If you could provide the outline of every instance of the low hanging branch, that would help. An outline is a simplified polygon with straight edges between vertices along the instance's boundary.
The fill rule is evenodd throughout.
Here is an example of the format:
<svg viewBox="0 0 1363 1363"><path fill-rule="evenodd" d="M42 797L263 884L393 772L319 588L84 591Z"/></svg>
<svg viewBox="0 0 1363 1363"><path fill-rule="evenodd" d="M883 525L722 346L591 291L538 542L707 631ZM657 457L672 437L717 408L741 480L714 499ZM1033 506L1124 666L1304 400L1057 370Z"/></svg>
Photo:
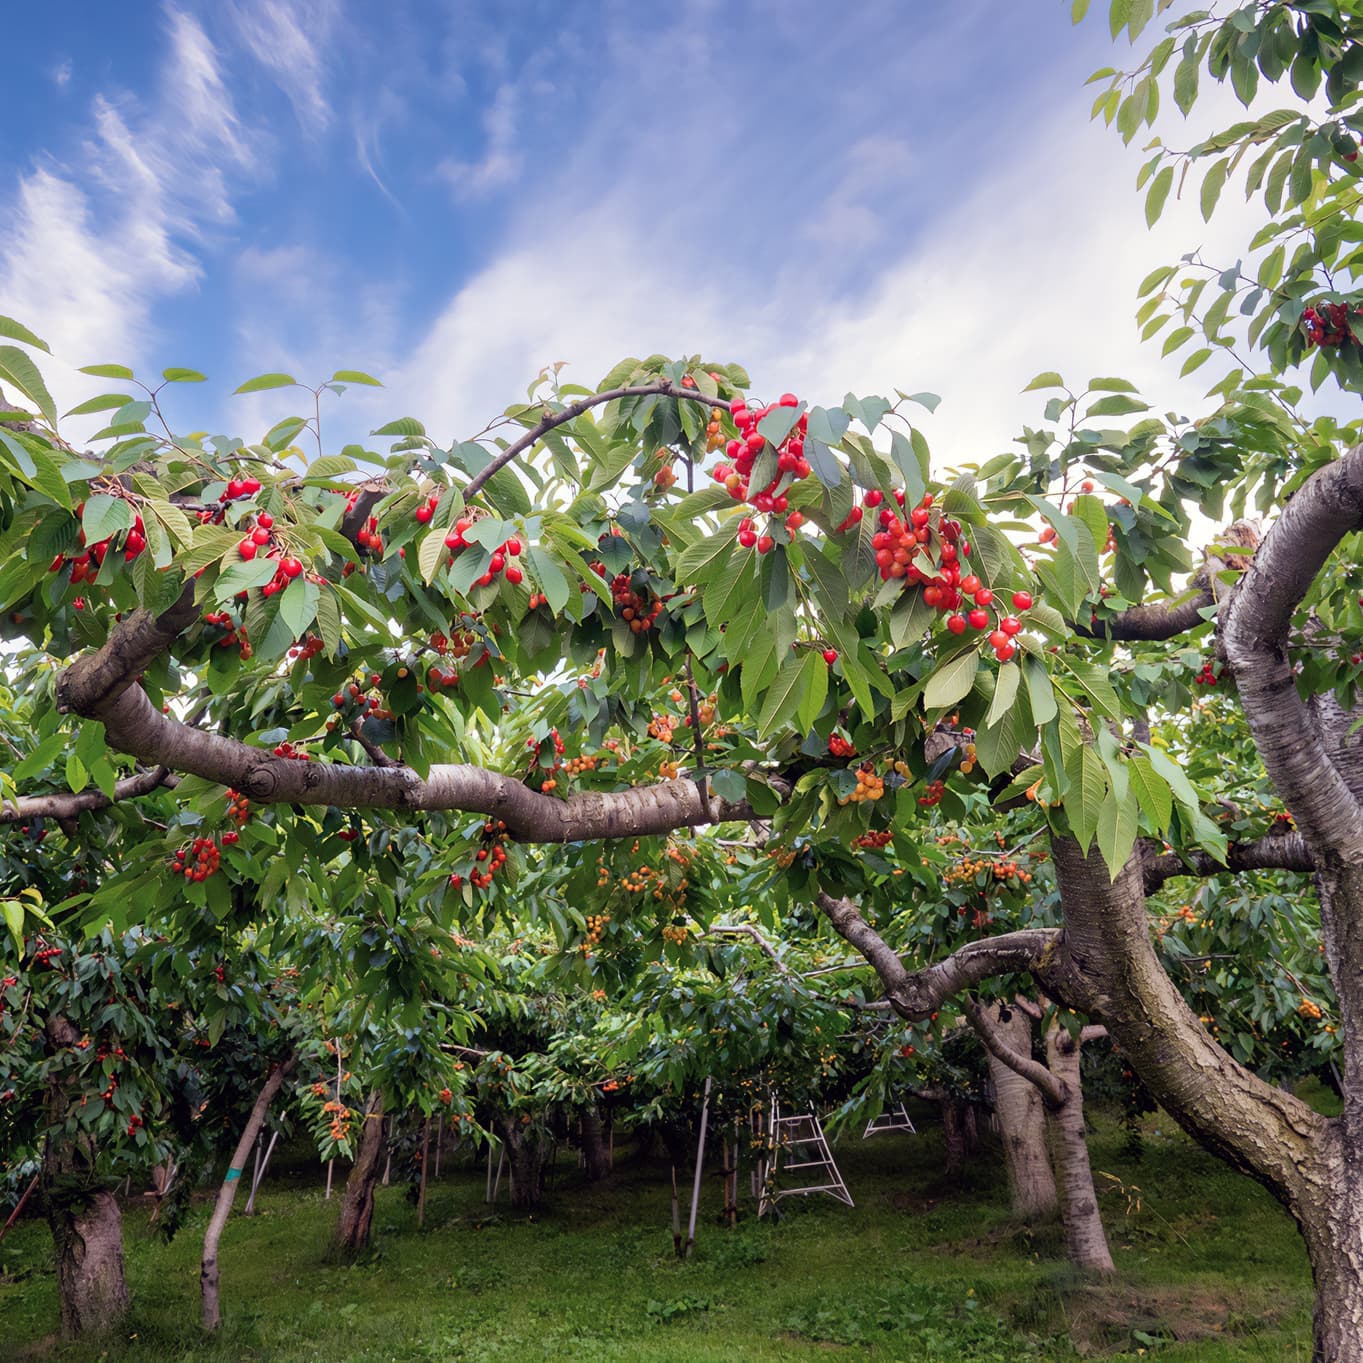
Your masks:
<svg viewBox="0 0 1363 1363"><path fill-rule="evenodd" d="M166 766L157 767L115 782L112 799L95 788L78 793L62 792L44 795L22 797L0 803L0 825L17 823L36 818L70 819L86 811L98 810L117 802L133 799L146 794L162 786L172 788L179 782Z"/></svg>
<svg viewBox="0 0 1363 1363"><path fill-rule="evenodd" d="M530 449L549 432L575 419L595 406L629 397L666 396L728 410L730 404L723 399L709 397L696 390L675 385L668 379L649 384L621 387L589 395L546 417L493 458L463 489L464 498L471 498L498 472Z"/></svg>
<svg viewBox="0 0 1363 1363"><path fill-rule="evenodd" d="M1229 844L1224 862L1203 850L1157 853L1155 843L1144 843L1143 873L1146 894L1152 893L1169 880L1181 876L1205 876L1248 871L1279 869L1310 873L1316 869L1316 862L1301 834L1296 831L1269 835L1249 842Z"/></svg>
<svg viewBox="0 0 1363 1363"><path fill-rule="evenodd" d="M948 999L988 978L1015 972L1044 973L1048 956L1060 937L1059 929L1026 929L972 942L940 961L917 971L908 971L894 951L869 924L852 901L819 892L816 903L838 933L863 955L876 971L894 1012L911 1021L926 1019Z"/></svg>
<svg viewBox="0 0 1363 1363"><path fill-rule="evenodd" d="M1069 1095L1065 1082L1042 1063L1013 1049L1006 1041L985 1010L976 1000L968 998L962 1003L965 1015L987 1051L1003 1064L1031 1083L1039 1090L1048 1106L1057 1108L1066 1101Z"/></svg>
<svg viewBox="0 0 1363 1363"><path fill-rule="evenodd" d="M257 802L412 810L456 810L479 813L505 821L511 836L525 842L555 843L659 834L681 828L752 817L749 805L704 795L698 782L677 779L621 792L583 792L564 799L532 791L516 778L468 764L434 765L424 780L408 767L357 766L298 761L187 725L157 710L138 685L110 685L110 671L102 654L114 644L113 638L105 648L74 663L58 684L64 707L104 723L109 745L137 758L234 788Z"/></svg>

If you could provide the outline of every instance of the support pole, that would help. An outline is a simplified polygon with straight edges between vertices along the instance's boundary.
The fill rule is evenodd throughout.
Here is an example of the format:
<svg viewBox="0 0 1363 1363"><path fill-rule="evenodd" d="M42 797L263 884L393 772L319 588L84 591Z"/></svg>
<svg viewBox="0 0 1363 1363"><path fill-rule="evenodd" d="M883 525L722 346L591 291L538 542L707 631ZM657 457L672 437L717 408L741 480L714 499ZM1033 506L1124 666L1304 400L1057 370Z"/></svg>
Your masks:
<svg viewBox="0 0 1363 1363"><path fill-rule="evenodd" d="M707 1076L704 1090L691 1202L686 1243L683 1257L688 1259L694 1244L702 1177L704 1152L708 1121L708 1105L712 1081L712 1076Z"/></svg>
<svg viewBox="0 0 1363 1363"><path fill-rule="evenodd" d="M268 1169L268 1165L279 1136L279 1131L276 1129L271 1132L270 1140L262 1158L257 1150L256 1170L254 1174L250 1193L243 1213L251 1216L254 1212L254 1203L257 1191Z"/></svg>
<svg viewBox="0 0 1363 1363"><path fill-rule="evenodd" d="M428 1116L424 1121L421 1148L421 1166L417 1210L417 1223L418 1229L424 1228L426 1196L427 1188L427 1170L429 1151L430 1120Z"/></svg>

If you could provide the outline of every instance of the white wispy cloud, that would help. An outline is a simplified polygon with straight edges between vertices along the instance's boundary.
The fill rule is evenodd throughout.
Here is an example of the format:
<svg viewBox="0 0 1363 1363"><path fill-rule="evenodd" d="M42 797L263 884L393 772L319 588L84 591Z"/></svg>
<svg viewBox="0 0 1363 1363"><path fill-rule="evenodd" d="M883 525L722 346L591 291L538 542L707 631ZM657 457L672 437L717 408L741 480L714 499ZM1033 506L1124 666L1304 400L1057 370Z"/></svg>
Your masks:
<svg viewBox="0 0 1363 1363"><path fill-rule="evenodd" d="M474 162L448 158L436 167L437 176L449 182L457 196L462 198L483 196L512 183L519 177L524 158L516 146L518 99L516 88L509 83L500 85L482 120L486 143L483 155Z"/></svg>
<svg viewBox="0 0 1363 1363"><path fill-rule="evenodd" d="M338 0L241 0L226 11L238 41L271 75L291 103L300 124L310 133L322 132L331 121L333 111L326 95L326 44L339 16Z"/></svg>
<svg viewBox="0 0 1363 1363"><path fill-rule="evenodd" d="M142 99L96 93L90 103L90 131L76 160L62 164L47 156L20 178L7 206L0 257L0 298L6 311L32 323L52 345L58 359L46 363L55 395L64 406L89 392L90 381L74 374L70 366L112 359L139 362L152 332L152 308L158 299L193 287L201 272L191 248L205 227L232 219L230 179L253 171L250 140L237 113L215 49L196 19L174 7L166 9L166 53L155 87Z"/></svg>

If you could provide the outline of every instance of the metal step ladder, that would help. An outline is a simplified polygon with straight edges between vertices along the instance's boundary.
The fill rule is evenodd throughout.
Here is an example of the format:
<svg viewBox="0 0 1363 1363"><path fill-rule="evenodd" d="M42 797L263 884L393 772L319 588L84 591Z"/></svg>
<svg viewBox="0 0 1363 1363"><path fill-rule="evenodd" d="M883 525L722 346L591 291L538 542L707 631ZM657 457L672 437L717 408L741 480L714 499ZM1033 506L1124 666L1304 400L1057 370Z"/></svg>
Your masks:
<svg viewBox="0 0 1363 1363"><path fill-rule="evenodd" d="M901 1131L911 1134L916 1134L916 1129L909 1116L903 1103L901 1102L869 1120L863 1134L863 1140L881 1132Z"/></svg>
<svg viewBox="0 0 1363 1363"><path fill-rule="evenodd" d="M770 1167L759 1196L759 1216L784 1197L825 1194L851 1207L855 1205L833 1157L819 1117L813 1111L782 1117L777 1100L773 1095L766 1128L771 1152ZM781 1175L801 1171L802 1186L779 1187Z"/></svg>

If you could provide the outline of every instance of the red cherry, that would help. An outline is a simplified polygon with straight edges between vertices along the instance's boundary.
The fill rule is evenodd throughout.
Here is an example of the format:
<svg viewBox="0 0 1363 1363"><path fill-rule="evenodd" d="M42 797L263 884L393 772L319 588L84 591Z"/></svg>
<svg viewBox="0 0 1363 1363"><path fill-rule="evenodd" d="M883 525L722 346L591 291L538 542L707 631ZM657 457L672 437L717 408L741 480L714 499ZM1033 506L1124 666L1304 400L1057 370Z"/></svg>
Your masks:
<svg viewBox="0 0 1363 1363"><path fill-rule="evenodd" d="M1009 636L1001 629L996 629L989 634L989 643L997 652L1010 642Z"/></svg>
<svg viewBox="0 0 1363 1363"><path fill-rule="evenodd" d="M261 481L253 477L249 477L241 481L242 495L250 496L254 495L260 491L262 487Z"/></svg>
<svg viewBox="0 0 1363 1363"><path fill-rule="evenodd" d="M422 504L417 507L415 513L415 518L418 523L423 525L429 523L433 516L433 508L426 504Z"/></svg>
<svg viewBox="0 0 1363 1363"><path fill-rule="evenodd" d="M989 588L981 588L973 594L976 604L980 606L987 606L992 602L994 593Z"/></svg>
<svg viewBox="0 0 1363 1363"><path fill-rule="evenodd" d="M836 649L826 648L822 655L825 663L831 666L837 662L839 655Z"/></svg>
<svg viewBox="0 0 1363 1363"><path fill-rule="evenodd" d="M972 595L981 589L982 584L977 576L972 574L962 579L959 585L963 594L968 595Z"/></svg>
<svg viewBox="0 0 1363 1363"><path fill-rule="evenodd" d="M1012 636L1020 632L1023 623L1015 616L1006 616L1001 619L999 623L999 628L1005 635Z"/></svg>
<svg viewBox="0 0 1363 1363"><path fill-rule="evenodd" d="M970 627L976 630L983 630L988 626L989 620L988 613L982 609L975 609L970 611L967 618Z"/></svg>
<svg viewBox="0 0 1363 1363"><path fill-rule="evenodd" d="M266 546L270 541L272 532L268 529L258 527L251 532L251 540L258 546Z"/></svg>
<svg viewBox="0 0 1363 1363"><path fill-rule="evenodd" d="M738 535L738 541L741 546L746 548L750 548L755 546L757 542L757 537L754 531L750 530L741 530Z"/></svg>
<svg viewBox="0 0 1363 1363"><path fill-rule="evenodd" d="M1001 646L995 649L996 656L1000 662L1007 662L1016 654L1016 645L1014 641L1010 639Z"/></svg>
<svg viewBox="0 0 1363 1363"><path fill-rule="evenodd" d="M249 561L256 557L258 547L252 539L245 539L239 543L238 549L241 558Z"/></svg>
<svg viewBox="0 0 1363 1363"><path fill-rule="evenodd" d="M785 393L779 399L778 405L785 407L794 407L798 405L798 399L795 394Z"/></svg>
<svg viewBox="0 0 1363 1363"><path fill-rule="evenodd" d="M1025 591L1016 591L1012 597L1012 603L1015 609L1022 611L1030 609L1033 603L1033 599L1030 593Z"/></svg>
<svg viewBox="0 0 1363 1363"><path fill-rule="evenodd" d="M883 495L879 489L872 489L865 494L864 501L865 506L872 508L879 507L883 500Z"/></svg>
<svg viewBox="0 0 1363 1363"><path fill-rule="evenodd" d="M507 582L513 585L519 585L523 580L523 574L520 568L514 565L510 565L505 570L505 577Z"/></svg>
<svg viewBox="0 0 1363 1363"><path fill-rule="evenodd" d="M967 622L964 616L960 614L953 614L948 617L946 622L948 630L954 634L959 635L965 632L967 626Z"/></svg>
<svg viewBox="0 0 1363 1363"><path fill-rule="evenodd" d="M244 495L244 490L242 481L237 479L232 479L227 485L225 496L229 499L236 499Z"/></svg>
<svg viewBox="0 0 1363 1363"><path fill-rule="evenodd" d="M257 517L257 525L262 528L268 530L272 528L274 523L274 518L268 513L262 512Z"/></svg>
<svg viewBox="0 0 1363 1363"><path fill-rule="evenodd" d="M280 561L280 570L288 579L295 579L303 573L303 565L297 558L287 557Z"/></svg>
<svg viewBox="0 0 1363 1363"><path fill-rule="evenodd" d="M522 552L523 546L521 540L517 537L512 537L505 542L504 548L506 553L514 557L519 556Z"/></svg>
<svg viewBox="0 0 1363 1363"><path fill-rule="evenodd" d="M771 552L775 545L775 539L770 535L764 535L758 538L756 546L759 553L764 554Z"/></svg>
<svg viewBox="0 0 1363 1363"><path fill-rule="evenodd" d="M345 697L342 693L337 693L333 695L332 702L336 708L342 708L345 704Z"/></svg>

